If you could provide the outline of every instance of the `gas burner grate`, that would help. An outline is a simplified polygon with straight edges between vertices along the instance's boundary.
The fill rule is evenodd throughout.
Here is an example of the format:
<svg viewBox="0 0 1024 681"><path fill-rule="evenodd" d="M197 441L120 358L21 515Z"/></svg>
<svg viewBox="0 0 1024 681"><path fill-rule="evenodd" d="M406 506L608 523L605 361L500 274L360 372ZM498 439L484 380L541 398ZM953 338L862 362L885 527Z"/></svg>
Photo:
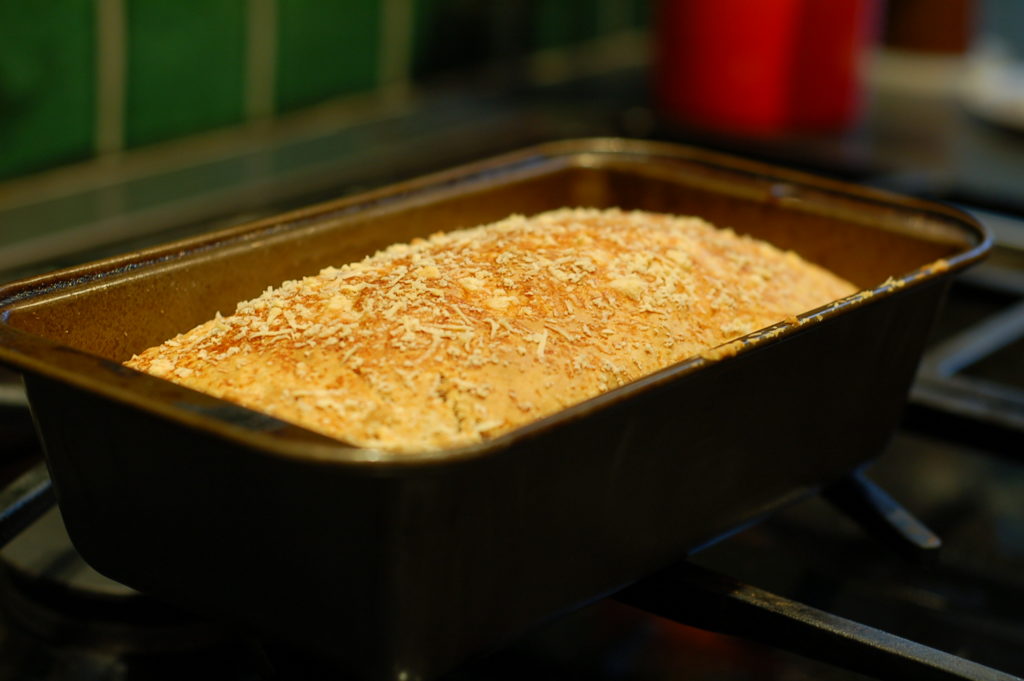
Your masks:
<svg viewBox="0 0 1024 681"><path fill-rule="evenodd" d="M962 442L1006 454L1018 456L1024 451L1024 270L997 264L985 264L962 276L954 286L948 306L957 306L958 297L975 299L981 297L999 301L995 312L971 323L940 341L925 354L912 390L908 424L916 429L938 434Z"/></svg>

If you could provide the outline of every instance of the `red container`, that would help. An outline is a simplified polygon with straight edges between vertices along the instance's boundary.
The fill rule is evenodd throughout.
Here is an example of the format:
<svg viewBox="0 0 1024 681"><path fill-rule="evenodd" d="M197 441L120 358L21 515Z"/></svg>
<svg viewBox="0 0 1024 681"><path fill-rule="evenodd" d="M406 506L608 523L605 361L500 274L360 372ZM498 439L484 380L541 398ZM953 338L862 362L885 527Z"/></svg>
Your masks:
<svg viewBox="0 0 1024 681"><path fill-rule="evenodd" d="M843 130L855 121L861 108L860 65L865 48L871 43L879 2L873 0L661 0L657 20L656 92L662 112L676 120L728 133L764 135L788 132Z"/></svg>

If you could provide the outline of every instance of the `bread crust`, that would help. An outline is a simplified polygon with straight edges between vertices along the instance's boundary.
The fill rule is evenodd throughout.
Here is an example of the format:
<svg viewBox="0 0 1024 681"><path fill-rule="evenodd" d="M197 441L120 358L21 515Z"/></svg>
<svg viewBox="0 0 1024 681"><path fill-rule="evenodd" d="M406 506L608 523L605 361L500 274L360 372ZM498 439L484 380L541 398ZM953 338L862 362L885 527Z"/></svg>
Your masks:
<svg viewBox="0 0 1024 681"><path fill-rule="evenodd" d="M496 223L393 246L363 260L269 289L256 299L240 303L232 316L218 317L132 358L125 365L363 447L403 453L450 448L496 436L733 339L855 292L855 286L789 252L695 218L615 209L562 209L531 217L513 216Z"/></svg>

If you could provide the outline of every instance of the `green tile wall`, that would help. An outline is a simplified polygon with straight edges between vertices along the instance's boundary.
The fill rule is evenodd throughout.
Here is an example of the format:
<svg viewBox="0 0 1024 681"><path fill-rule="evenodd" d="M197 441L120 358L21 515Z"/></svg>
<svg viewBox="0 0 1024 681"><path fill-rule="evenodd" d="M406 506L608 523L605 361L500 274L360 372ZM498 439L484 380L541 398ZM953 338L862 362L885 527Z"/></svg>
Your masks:
<svg viewBox="0 0 1024 681"><path fill-rule="evenodd" d="M631 0L632 7L631 14L633 26L637 28L646 28L651 25L652 17L654 11L652 5L655 0Z"/></svg>
<svg viewBox="0 0 1024 681"><path fill-rule="evenodd" d="M523 55L533 50L569 46L597 37L603 33L645 25L652 0L525 0L510 3L482 2L471 0L417 0L415 4L415 25L413 55L413 74L419 78L428 78L435 74L469 67L489 59L503 59ZM609 16L615 19L614 25L605 25Z"/></svg>
<svg viewBox="0 0 1024 681"><path fill-rule="evenodd" d="M459 70L487 59L491 53L492 4L475 0L416 0L414 7L414 23L412 57L412 73L415 78L428 78L437 74Z"/></svg>
<svg viewBox="0 0 1024 681"><path fill-rule="evenodd" d="M377 0L278 0L278 24L279 28L276 106L279 111L286 111L321 101L338 95L370 90L377 84L377 67L381 12Z"/></svg>
<svg viewBox="0 0 1024 681"><path fill-rule="evenodd" d="M129 147L146 144L241 121L243 116L243 94L245 23L245 0L127 0L127 72L125 118L125 142Z"/></svg>
<svg viewBox="0 0 1024 681"><path fill-rule="evenodd" d="M7 177L89 157L93 150L95 76L93 66L94 39L92 2L88 0L3 0L0 4L0 177Z"/></svg>
<svg viewBox="0 0 1024 681"><path fill-rule="evenodd" d="M246 114L247 0L122 0L125 10L123 142L130 148L242 122ZM100 0L0 0L0 179L90 157L95 151L97 65L96 4ZM413 14L410 74L419 82L498 59L507 63L534 50L574 45L608 31L649 25L652 0L407 0ZM384 0L276 0L276 65L272 105L279 114L335 97L374 90L379 84L378 64Z"/></svg>
<svg viewBox="0 0 1024 681"><path fill-rule="evenodd" d="M598 34L598 0L535 0L535 18L533 43L536 48L549 48L562 46L592 38Z"/></svg>

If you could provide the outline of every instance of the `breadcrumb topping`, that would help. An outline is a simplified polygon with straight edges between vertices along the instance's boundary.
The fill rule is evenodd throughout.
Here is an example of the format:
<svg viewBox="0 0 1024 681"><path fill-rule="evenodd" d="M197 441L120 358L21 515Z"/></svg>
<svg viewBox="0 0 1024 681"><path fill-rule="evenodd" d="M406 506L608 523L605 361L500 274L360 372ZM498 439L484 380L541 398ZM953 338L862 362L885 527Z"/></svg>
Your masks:
<svg viewBox="0 0 1024 681"><path fill-rule="evenodd" d="M527 218L516 215L490 225L449 232L393 246L357 262L268 289L257 298L239 303L233 315L217 317L130 359L126 365L360 446L400 452L441 449L474 443L505 432L744 335L855 292L854 286L791 253L696 218L614 209L562 209Z"/></svg>

